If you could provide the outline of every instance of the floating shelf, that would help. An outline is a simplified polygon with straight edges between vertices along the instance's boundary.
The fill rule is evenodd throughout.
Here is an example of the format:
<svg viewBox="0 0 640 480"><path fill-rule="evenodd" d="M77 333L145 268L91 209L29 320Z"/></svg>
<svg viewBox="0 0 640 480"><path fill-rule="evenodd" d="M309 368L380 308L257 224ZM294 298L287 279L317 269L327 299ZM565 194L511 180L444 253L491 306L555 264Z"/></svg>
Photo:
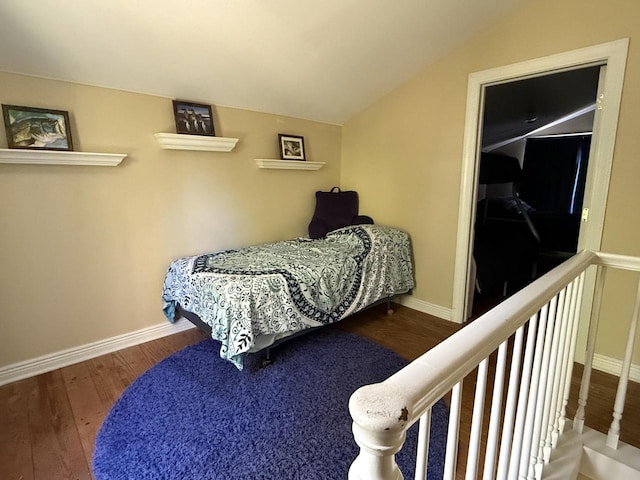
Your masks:
<svg viewBox="0 0 640 480"><path fill-rule="evenodd" d="M321 168L325 165L325 162L317 162L301 161L287 160L265 159L254 159L259 168L270 169L279 169L312 170L317 170Z"/></svg>
<svg viewBox="0 0 640 480"><path fill-rule="evenodd" d="M125 154L95 153L68 151L37 150L35 149L0 149L0 163L27 164L79 165L110 166L118 166L127 155Z"/></svg>
<svg viewBox="0 0 640 480"><path fill-rule="evenodd" d="M168 133L155 133L155 137L160 145L164 149L185 150L208 151L229 152L234 149L239 139L235 138L216 137L212 136L178 134Z"/></svg>

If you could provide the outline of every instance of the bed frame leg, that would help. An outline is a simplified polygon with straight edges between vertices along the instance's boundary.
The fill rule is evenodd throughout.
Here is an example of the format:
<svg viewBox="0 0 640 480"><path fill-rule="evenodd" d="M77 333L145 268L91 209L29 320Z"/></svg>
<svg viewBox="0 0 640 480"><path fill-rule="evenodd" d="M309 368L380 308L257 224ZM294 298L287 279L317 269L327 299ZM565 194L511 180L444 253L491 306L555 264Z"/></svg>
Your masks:
<svg viewBox="0 0 640 480"><path fill-rule="evenodd" d="M391 301L389 300L387 300L387 315L390 316L394 314L395 313L394 310L391 305Z"/></svg>
<svg viewBox="0 0 640 480"><path fill-rule="evenodd" d="M265 368L269 366L274 362L271 358L271 349L267 348L263 357L260 364L260 368Z"/></svg>

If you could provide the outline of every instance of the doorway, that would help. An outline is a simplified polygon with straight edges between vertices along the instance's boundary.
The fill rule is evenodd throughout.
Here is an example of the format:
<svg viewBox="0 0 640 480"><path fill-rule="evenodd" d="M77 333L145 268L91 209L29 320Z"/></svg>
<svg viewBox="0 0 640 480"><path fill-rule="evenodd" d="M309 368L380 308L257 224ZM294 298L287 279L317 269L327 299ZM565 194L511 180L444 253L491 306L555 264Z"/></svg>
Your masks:
<svg viewBox="0 0 640 480"><path fill-rule="evenodd" d="M596 65L518 79L486 87L484 96L478 183L475 190L476 216L473 228L473 261L475 265L475 284L470 296L469 314L473 317L489 309L576 253L591 139L601 66Z"/></svg>
<svg viewBox="0 0 640 480"><path fill-rule="evenodd" d="M598 250L600 246L609 181L628 46L628 39L621 40L476 73L469 75L460 195L453 295L452 319L460 324L468 319L468 300L473 284L470 273L472 264L471 246L473 239L472 221L475 217L475 202L481 144L480 127L486 90L490 86L519 79L590 66L606 66L601 78L596 107L597 111L591 145L590 166L585 185L584 204L589 210L587 221L582 225L578 249Z"/></svg>

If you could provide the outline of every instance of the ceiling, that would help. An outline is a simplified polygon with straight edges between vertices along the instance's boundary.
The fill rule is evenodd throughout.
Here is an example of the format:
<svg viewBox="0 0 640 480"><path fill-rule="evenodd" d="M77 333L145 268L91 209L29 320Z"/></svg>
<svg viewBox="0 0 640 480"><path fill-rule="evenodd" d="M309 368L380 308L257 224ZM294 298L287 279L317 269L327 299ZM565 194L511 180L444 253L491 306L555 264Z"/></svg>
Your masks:
<svg viewBox="0 0 640 480"><path fill-rule="evenodd" d="M489 151L507 142L518 139L525 135L544 129L544 133L551 133L550 127L562 122L552 133L571 133L591 131L600 72L600 66L592 66L519 80L487 87L485 93L482 141L483 149Z"/></svg>
<svg viewBox="0 0 640 480"><path fill-rule="evenodd" d="M526 0L342 0L39 0L1 0L0 5L0 70L176 98L200 103L227 106L340 124L410 78L462 42L512 10L524 4Z"/></svg>

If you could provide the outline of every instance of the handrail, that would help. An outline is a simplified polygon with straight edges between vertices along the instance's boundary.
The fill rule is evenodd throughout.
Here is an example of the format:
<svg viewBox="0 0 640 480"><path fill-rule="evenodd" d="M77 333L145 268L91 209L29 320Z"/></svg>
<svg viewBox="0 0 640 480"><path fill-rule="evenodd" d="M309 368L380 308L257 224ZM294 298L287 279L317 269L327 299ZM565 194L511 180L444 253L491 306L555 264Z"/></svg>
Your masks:
<svg viewBox="0 0 640 480"><path fill-rule="evenodd" d="M430 405L439 399L455 385L459 379L464 377L537 312L549 299L590 265L597 256L591 251L583 251L515 294L450 337L383 382L403 390L404 395L415 407L414 413L417 417ZM481 344L480 348L472 354L468 354L468 344ZM418 384L415 378L424 379Z"/></svg>
<svg viewBox="0 0 640 480"><path fill-rule="evenodd" d="M640 271L640 257L600 252L596 252L597 264L608 267L632 271Z"/></svg>
<svg viewBox="0 0 640 480"><path fill-rule="evenodd" d="M546 310L550 300L570 285L591 265L613 265L624 264L627 268L640 270L640 260L629 257L582 251L509 298L456 333L381 383L361 387L351 397L349 407L353 420L354 436L362 451L354 462L350 471L350 479L402 479L402 474L395 463L393 456L402 447L407 429L425 414L431 406L451 390L459 387L460 381L476 368L528 322L535 331L535 321L541 309ZM570 316L574 314L580 293L576 293L571 299ZM571 329L577 328L577 322L573 322ZM573 351L564 354L570 359ZM544 354L547 362L548 347ZM537 357L536 362L540 363L542 357Z"/></svg>

